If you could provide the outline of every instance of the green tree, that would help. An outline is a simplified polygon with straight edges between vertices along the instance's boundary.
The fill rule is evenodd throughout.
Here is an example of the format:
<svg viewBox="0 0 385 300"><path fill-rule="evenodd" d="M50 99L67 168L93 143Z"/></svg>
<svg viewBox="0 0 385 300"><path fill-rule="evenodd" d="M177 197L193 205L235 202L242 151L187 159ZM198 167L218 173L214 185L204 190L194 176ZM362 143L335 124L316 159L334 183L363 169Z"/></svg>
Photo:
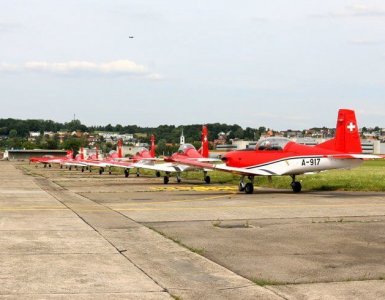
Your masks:
<svg viewBox="0 0 385 300"><path fill-rule="evenodd" d="M9 132L9 138L13 138L17 137L18 133L16 129L11 129Z"/></svg>

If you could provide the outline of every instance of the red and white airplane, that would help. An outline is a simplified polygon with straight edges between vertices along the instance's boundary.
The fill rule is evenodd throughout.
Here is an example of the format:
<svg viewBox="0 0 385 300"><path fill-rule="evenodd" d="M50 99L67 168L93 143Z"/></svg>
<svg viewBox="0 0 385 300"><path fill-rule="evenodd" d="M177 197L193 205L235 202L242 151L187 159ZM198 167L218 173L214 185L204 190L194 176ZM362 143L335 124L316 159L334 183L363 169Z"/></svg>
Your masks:
<svg viewBox="0 0 385 300"><path fill-rule="evenodd" d="M134 164L135 167L140 168L152 170L156 171L159 178L161 172L165 172L164 180L164 184L168 184L171 173L176 173L177 182L180 183L181 181L180 173L187 171L195 169L203 170L204 180L208 185L212 179L207 174L207 170L204 168L189 165L184 162L203 162L218 161L217 159L213 159L209 158L209 152L208 131L207 126L202 126L202 134L201 138L202 146L198 151L192 144L181 144L179 150L171 156L164 158L165 163L160 164L148 163L139 162Z"/></svg>
<svg viewBox="0 0 385 300"><path fill-rule="evenodd" d="M60 164L60 166L63 162L72 160L73 158L73 154L72 150L68 150L66 155L65 157L61 156L55 156L49 155L41 157L31 157L29 160L30 163L39 163L44 165L44 167L51 167L52 164Z"/></svg>
<svg viewBox="0 0 385 300"><path fill-rule="evenodd" d="M241 175L241 179L239 185L239 190L249 194L254 192L254 176L290 176L292 180L291 186L294 192L300 192L302 188L300 182L295 180L297 175L318 172L333 169L348 169L359 166L365 159L383 158L380 156L362 154L362 151L358 128L354 111L346 109L340 109L338 114L335 138L314 146L308 146L296 143L285 138L277 137L266 138L258 142L255 149L233 151L226 153L222 159L223 164L213 164L203 163L196 161L184 161L183 163L193 166L202 168L235 173ZM249 178L249 182L245 183L245 177ZM178 158L173 161L179 162Z"/></svg>
<svg viewBox="0 0 385 300"><path fill-rule="evenodd" d="M139 169L136 165L137 163L141 165L146 165L153 164L157 160L155 157L155 136L151 134L151 144L150 149L143 147L138 150L136 154L132 157L127 159L122 157L122 143L118 144L118 157L111 156L111 158L104 161L105 167L113 167L124 168L125 177L128 177L130 169L136 168L137 170L136 174L139 178Z"/></svg>

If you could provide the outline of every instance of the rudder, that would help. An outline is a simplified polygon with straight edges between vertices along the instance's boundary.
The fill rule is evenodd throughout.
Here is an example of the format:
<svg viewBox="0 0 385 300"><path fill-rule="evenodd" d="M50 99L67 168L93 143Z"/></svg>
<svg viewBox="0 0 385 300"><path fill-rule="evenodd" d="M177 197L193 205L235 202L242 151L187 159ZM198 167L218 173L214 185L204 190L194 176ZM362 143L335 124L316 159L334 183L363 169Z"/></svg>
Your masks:
<svg viewBox="0 0 385 300"><path fill-rule="evenodd" d="M362 153L361 143L359 134L358 125L356 119L355 113L353 110L345 109L340 109L338 113L335 138L324 143L318 145L317 147L326 149L333 150L340 152L351 153Z"/></svg>

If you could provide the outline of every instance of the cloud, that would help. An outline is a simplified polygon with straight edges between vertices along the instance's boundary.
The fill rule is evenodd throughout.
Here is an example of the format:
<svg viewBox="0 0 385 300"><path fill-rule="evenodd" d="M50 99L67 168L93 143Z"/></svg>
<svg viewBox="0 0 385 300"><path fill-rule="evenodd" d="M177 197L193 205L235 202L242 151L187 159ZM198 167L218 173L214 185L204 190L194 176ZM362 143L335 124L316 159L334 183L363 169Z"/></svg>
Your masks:
<svg viewBox="0 0 385 300"><path fill-rule="evenodd" d="M61 75L84 74L118 75L142 77L154 80L158 80L161 79L161 75L150 72L147 67L141 65L129 60L117 60L109 62L99 63L84 61L53 62L39 61L30 61L21 65L2 63L0 63L0 71L24 71L44 73L49 73Z"/></svg>
<svg viewBox="0 0 385 300"><path fill-rule="evenodd" d="M18 70L18 69L17 65L10 64L6 63L0 63L0 71L5 72L13 72Z"/></svg>
<svg viewBox="0 0 385 300"><path fill-rule="evenodd" d="M0 33L3 32L8 32L14 30L18 28L21 28L21 25L17 23L0 22Z"/></svg>
<svg viewBox="0 0 385 300"><path fill-rule="evenodd" d="M359 109L358 112L362 115L373 117L385 117L385 112L381 111L380 109L370 108L367 108L363 109Z"/></svg>
<svg viewBox="0 0 385 300"><path fill-rule="evenodd" d="M323 17L336 18L359 17L385 17L385 7L373 6L371 6L363 4L354 4L356 5L352 5L344 7L344 9L337 11L332 11L322 14L314 14L311 16L316 17Z"/></svg>
<svg viewBox="0 0 385 300"><path fill-rule="evenodd" d="M385 41L376 40L378 41L374 40L358 39L354 39L349 41L350 44L366 46L364 45L377 45L385 43L383 42Z"/></svg>

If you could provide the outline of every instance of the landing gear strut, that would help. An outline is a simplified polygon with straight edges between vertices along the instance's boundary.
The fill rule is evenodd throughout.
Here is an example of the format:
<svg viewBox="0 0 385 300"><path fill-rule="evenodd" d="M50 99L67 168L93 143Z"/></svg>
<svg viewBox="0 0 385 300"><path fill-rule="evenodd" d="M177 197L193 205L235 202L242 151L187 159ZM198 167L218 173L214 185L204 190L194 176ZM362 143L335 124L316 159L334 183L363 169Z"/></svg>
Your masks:
<svg viewBox="0 0 385 300"><path fill-rule="evenodd" d="M104 171L104 169L105 168L101 167L99 169L99 175L102 175Z"/></svg>
<svg viewBox="0 0 385 300"><path fill-rule="evenodd" d="M204 180L206 184L210 184L211 180L210 176L207 175L207 171L204 171Z"/></svg>
<svg viewBox="0 0 385 300"><path fill-rule="evenodd" d="M139 167L138 169L137 167L136 176L139 177L140 177Z"/></svg>
<svg viewBox="0 0 385 300"><path fill-rule="evenodd" d="M168 184L169 183L169 179L170 173L168 172L167 171L164 177L164 184Z"/></svg>
<svg viewBox="0 0 385 300"><path fill-rule="evenodd" d="M177 173L176 177L177 181L177 183L181 183L181 180L180 173Z"/></svg>
<svg viewBox="0 0 385 300"><path fill-rule="evenodd" d="M291 175L292 179L292 181L291 186L294 193L298 193L301 192L302 186L300 182L299 181L295 181L295 175Z"/></svg>
<svg viewBox="0 0 385 300"><path fill-rule="evenodd" d="M246 183L244 181L245 176L242 176L239 185L239 191L242 192L244 191L247 194L252 194L254 190L254 176L248 176L248 180L249 178L250 182Z"/></svg>

